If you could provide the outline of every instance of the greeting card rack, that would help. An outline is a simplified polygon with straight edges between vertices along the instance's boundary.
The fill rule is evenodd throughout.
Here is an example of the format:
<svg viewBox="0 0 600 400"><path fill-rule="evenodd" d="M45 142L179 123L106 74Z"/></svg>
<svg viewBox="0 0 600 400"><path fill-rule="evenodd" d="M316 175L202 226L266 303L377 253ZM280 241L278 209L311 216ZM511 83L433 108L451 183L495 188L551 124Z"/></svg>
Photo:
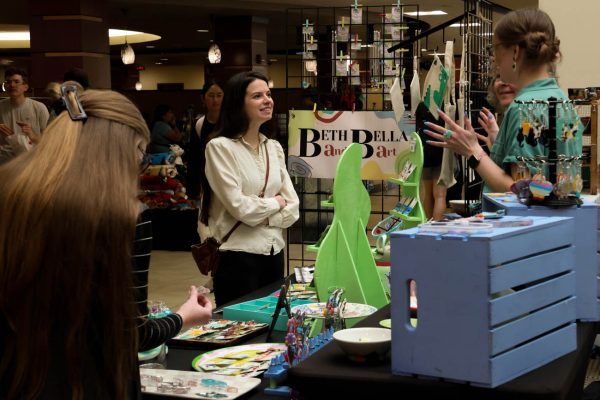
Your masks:
<svg viewBox="0 0 600 400"><path fill-rule="evenodd" d="M296 55L286 56L287 74L286 88L301 88L309 92L317 109L340 110L392 110L389 91L400 68L412 65L413 53L413 46L397 49L391 53L387 50L394 44L416 35L417 32L430 26L418 18L419 6L416 4L404 4L374 5L364 6L355 1L353 5L345 7L320 7L290 8L286 10L286 40L289 54L297 49ZM405 80L410 82L413 72L411 68L406 68ZM414 17L406 16L407 11L411 13Z"/></svg>

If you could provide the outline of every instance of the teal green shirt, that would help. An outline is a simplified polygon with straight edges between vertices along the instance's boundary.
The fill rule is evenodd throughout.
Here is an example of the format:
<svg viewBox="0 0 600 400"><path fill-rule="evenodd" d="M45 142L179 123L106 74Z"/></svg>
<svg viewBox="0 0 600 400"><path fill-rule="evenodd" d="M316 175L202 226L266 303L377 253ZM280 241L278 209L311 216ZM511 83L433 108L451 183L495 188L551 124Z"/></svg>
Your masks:
<svg viewBox="0 0 600 400"><path fill-rule="evenodd" d="M533 129L530 129L529 135L524 135L522 124L523 118L521 111L527 105L520 105L513 101L506 111L490 155L491 159L510 176L511 170L511 164L517 163L517 157L533 158L537 155L548 156L549 150L547 144L539 142L533 133ZM557 108L556 134L557 142L557 155L575 156L582 154L582 136L583 130L578 117L575 113L565 112L560 104ZM554 77L536 81L525 87L520 91L515 99L516 101L545 100L551 97L561 100L568 100L567 96L559 87ZM548 125L548 117L547 106L542 113L539 109L533 111L533 115L542 116ZM566 122L571 134L563 136L563 126ZM483 191L488 192L492 190L485 184ZM533 172L535 168L532 162L529 167ZM531 125L535 121L529 121Z"/></svg>

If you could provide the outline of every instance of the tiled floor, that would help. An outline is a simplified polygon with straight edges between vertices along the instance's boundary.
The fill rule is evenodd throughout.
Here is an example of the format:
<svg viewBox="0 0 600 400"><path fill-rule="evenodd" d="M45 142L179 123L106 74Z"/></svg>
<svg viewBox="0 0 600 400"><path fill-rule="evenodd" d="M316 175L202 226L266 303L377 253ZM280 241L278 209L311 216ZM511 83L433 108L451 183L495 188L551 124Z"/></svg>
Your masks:
<svg viewBox="0 0 600 400"><path fill-rule="evenodd" d="M159 300L164 301L174 312L185 301L190 285L204 286L212 289L212 278L202 275L198 270L190 252L178 251L153 250L151 258L149 281L149 291L148 298L152 300ZM300 259L302 250L301 245L290 245L291 256ZM314 264L315 253L305 253L305 264ZM300 261L291 261L290 265L299 265ZM211 292L210 297L214 305L214 296Z"/></svg>
<svg viewBox="0 0 600 400"><path fill-rule="evenodd" d="M149 291L148 298L154 300L159 300L163 301L175 312L186 299L190 285L203 286L210 287L211 279L199 272L194 262L190 252L154 250L152 253L149 280ZM210 293L211 299L214 305L214 296Z"/></svg>

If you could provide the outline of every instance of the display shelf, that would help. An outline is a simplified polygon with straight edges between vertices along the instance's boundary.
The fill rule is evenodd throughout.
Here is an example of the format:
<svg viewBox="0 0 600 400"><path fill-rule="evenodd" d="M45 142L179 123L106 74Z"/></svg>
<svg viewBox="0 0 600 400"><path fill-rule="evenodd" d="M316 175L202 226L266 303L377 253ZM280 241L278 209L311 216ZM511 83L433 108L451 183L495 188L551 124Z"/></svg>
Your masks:
<svg viewBox="0 0 600 400"><path fill-rule="evenodd" d="M425 222L423 216L412 216L403 214L395 210L390 210L390 214L399 218L403 220L404 221L411 222L415 222L418 224Z"/></svg>
<svg viewBox="0 0 600 400"><path fill-rule="evenodd" d="M583 170L582 173L589 178L584 180L584 189L588 189L590 194L594 195L597 194L598 176L597 153L598 116L598 100L582 100L576 101L574 106L582 123L585 128L582 133L583 151L582 166Z"/></svg>
<svg viewBox="0 0 600 400"><path fill-rule="evenodd" d="M313 245L307 245L306 247L306 251L313 253L318 253L319 249L319 246Z"/></svg>
<svg viewBox="0 0 600 400"><path fill-rule="evenodd" d="M408 182L395 178L388 178L388 182L393 183L400 186L407 187L415 187L419 185L419 183L415 182Z"/></svg>
<svg viewBox="0 0 600 400"><path fill-rule="evenodd" d="M321 206L321 207L326 208L334 208L334 204L333 201L328 200L324 200L320 202Z"/></svg>
<svg viewBox="0 0 600 400"><path fill-rule="evenodd" d="M403 220L403 229L407 229L419 225L427 220L420 198L420 183L424 159L422 142L417 132L411 133L411 145L409 149L398 156L396 160L395 169L398 176L407 162L412 163L415 167L412 173L404 180L396 178L391 178L387 181L396 184L400 187L401 196L410 196L418 201L410 213L410 215L406 215L394 209L390 211L390 214Z"/></svg>

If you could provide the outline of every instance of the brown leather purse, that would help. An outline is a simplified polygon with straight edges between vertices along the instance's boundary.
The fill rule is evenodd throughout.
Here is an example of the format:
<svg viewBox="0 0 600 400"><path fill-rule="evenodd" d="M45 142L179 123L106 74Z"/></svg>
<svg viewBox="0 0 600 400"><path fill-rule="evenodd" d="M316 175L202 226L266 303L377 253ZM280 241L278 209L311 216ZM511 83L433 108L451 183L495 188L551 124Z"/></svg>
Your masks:
<svg viewBox="0 0 600 400"><path fill-rule="evenodd" d="M213 237L209 237L202 242L191 246L192 255L199 270L203 275L209 275L214 276L219 264L220 254L219 249L222 244L226 242L234 231L241 225L242 221L237 221L236 223L224 237L219 241ZM258 197L263 197L265 192L268 180L270 167L268 149L267 143L265 142L266 172L265 183Z"/></svg>

